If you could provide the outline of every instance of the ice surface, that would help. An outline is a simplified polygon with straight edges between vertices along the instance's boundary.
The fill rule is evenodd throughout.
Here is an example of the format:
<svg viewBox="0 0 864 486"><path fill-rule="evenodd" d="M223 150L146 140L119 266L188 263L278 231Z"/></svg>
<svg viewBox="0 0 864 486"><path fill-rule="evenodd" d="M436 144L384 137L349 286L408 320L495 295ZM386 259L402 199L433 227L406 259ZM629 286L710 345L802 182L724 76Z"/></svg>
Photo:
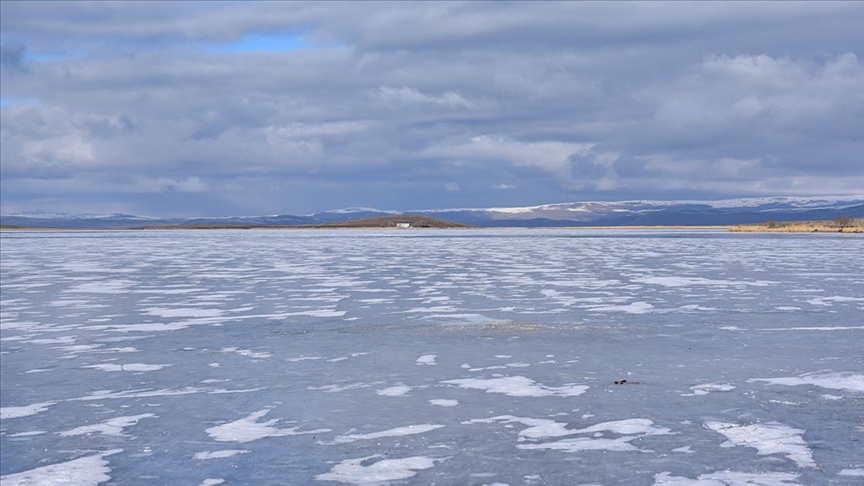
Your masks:
<svg viewBox="0 0 864 486"><path fill-rule="evenodd" d="M0 474L4 486L30 470L36 483L56 484L63 471L75 470L80 484L309 484L341 481L356 484L539 484L842 485L860 484L864 363L861 359L864 301L864 239L858 235L743 235L712 231L488 230L444 231L235 231L1 232L0 273Z"/></svg>
<svg viewBox="0 0 864 486"><path fill-rule="evenodd" d="M436 462L444 460L422 456L417 456L398 459L384 459L370 464L370 460L382 457L380 454L361 458L345 460L333 467L331 472L318 475L316 479L324 481L334 481L358 485L384 484L388 482L414 477L418 471L433 468Z"/></svg>
<svg viewBox="0 0 864 486"><path fill-rule="evenodd" d="M690 394L683 394L680 396L700 396L709 394L711 392L726 392L734 390L736 387L730 384L716 383L708 383L700 385L692 386L690 388L694 392Z"/></svg>
<svg viewBox="0 0 864 486"><path fill-rule="evenodd" d="M501 422L506 424L513 423L520 423L529 427L519 432L520 436L533 439L551 437L558 437L572 435L578 432L566 428L567 424L546 419L540 419L520 417L505 415L493 417L486 419L476 419L463 422L463 424L472 424Z"/></svg>
<svg viewBox="0 0 864 486"><path fill-rule="evenodd" d="M765 378L754 378L747 381L750 382L765 382L776 385L796 386L805 385L813 385L824 388L849 391L853 392L864 393L864 374L847 372L843 373L825 372L817 372L802 375L797 377Z"/></svg>
<svg viewBox="0 0 864 486"><path fill-rule="evenodd" d="M155 414L149 413L132 416L117 417L106 420L99 424L81 426L74 429L62 432L58 435L65 436L85 435L94 434L100 434L119 437L124 436L124 429L137 424L141 419L155 417Z"/></svg>
<svg viewBox="0 0 864 486"><path fill-rule="evenodd" d="M246 454L251 452L250 450L238 449L230 449L226 450L210 451L199 452L194 454L194 459L201 460L205 460L226 458L236 456L234 455Z"/></svg>
<svg viewBox="0 0 864 486"><path fill-rule="evenodd" d="M783 454L800 467L816 467L811 451L802 437L805 431L800 429L796 429L776 422L761 424L741 425L719 422L706 422L705 427L727 437L728 441L720 446L743 446L755 448L760 455Z"/></svg>
<svg viewBox="0 0 864 486"><path fill-rule="evenodd" d="M727 471L699 475L695 480L685 477L673 476L668 471L655 475L655 481L654 486L801 486L796 480L801 475L790 473L747 473Z"/></svg>
<svg viewBox="0 0 864 486"><path fill-rule="evenodd" d="M620 305L598 306L590 307L588 311L595 312L622 312L630 314L644 314L650 312L655 307L651 304L646 302L635 302L627 305Z"/></svg>
<svg viewBox="0 0 864 486"><path fill-rule="evenodd" d="M429 403L433 405L445 407L451 407L458 406L459 404L458 400L450 399L429 399Z"/></svg>
<svg viewBox="0 0 864 486"><path fill-rule="evenodd" d="M150 371L156 371L173 365L167 364L155 364L133 363L123 364L103 363L101 364L87 365L82 368L90 368L99 370L112 372L115 371L133 371L137 372Z"/></svg>
<svg viewBox="0 0 864 486"><path fill-rule="evenodd" d="M850 468L846 469L843 469L837 473L839 476L858 477L864 477L864 468Z"/></svg>
<svg viewBox="0 0 864 486"><path fill-rule="evenodd" d="M377 394L383 396L404 396L408 394L412 389L412 387L405 385L394 385L396 386L389 387L382 389L376 391Z"/></svg>
<svg viewBox="0 0 864 486"><path fill-rule="evenodd" d="M281 419L272 419L262 422L257 421L268 414L271 410L265 409L253 413L246 417L238 420L206 429L206 433L216 441L245 443L269 437L277 437L297 435L306 435L332 431L330 429L320 429L305 431L298 431L299 427L281 429L273 426Z"/></svg>
<svg viewBox="0 0 864 486"><path fill-rule="evenodd" d="M106 457L123 452L123 449L113 449L97 454L82 457L69 461L40 467L22 472L0 476L0 484L12 486L28 486L57 485L82 486L95 486L101 483L111 480L109 462Z"/></svg>
<svg viewBox="0 0 864 486"><path fill-rule="evenodd" d="M37 403L26 406L10 407L4 407L0 408L0 419L8 419L24 417L38 414L47 411L49 407L56 404L56 402L44 402L40 403Z"/></svg>
<svg viewBox="0 0 864 486"><path fill-rule="evenodd" d="M350 434L338 436L332 441L326 443L331 444L340 444L354 442L360 440L370 440L388 437L394 437L421 434L444 427L444 425L434 424L418 424L399 427L383 431L366 434Z"/></svg>
<svg viewBox="0 0 864 486"><path fill-rule="evenodd" d="M697 277L681 277L672 276L668 277L649 277L633 279L634 282L643 283L651 285L658 285L668 287L682 287L698 285L717 286L756 286L760 287L770 285L778 282L762 281L743 281L715 280Z"/></svg>
<svg viewBox="0 0 864 486"><path fill-rule="evenodd" d="M447 380L441 383L454 385L468 389L484 390L488 393L499 393L514 397L544 397L548 396L569 397L582 395L590 387L582 385L567 385L556 387L539 384L533 380L522 376L513 376L511 377L504 377L484 379L474 378Z"/></svg>

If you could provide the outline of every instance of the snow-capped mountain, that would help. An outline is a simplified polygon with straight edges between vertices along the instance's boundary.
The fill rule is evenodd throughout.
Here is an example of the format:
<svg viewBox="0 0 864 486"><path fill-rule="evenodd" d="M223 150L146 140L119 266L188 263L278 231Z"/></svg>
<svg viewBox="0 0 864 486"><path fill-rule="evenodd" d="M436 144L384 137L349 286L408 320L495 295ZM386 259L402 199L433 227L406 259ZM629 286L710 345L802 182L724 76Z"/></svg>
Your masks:
<svg viewBox="0 0 864 486"><path fill-rule="evenodd" d="M385 210L370 208L344 208L306 215L283 215L195 218L157 218L122 214L102 215L73 215L49 213L10 213L0 215L0 224L11 226L45 227L96 228L124 227L128 228L179 225L210 226L280 226L311 225L398 214L420 214L472 225L495 227L508 226L547 227L560 226L709 225L725 225L763 222L769 220L785 221L826 220L844 216L864 218L864 195L856 196L789 197L772 197L702 201L655 201L649 200L606 202L578 202L547 204L527 207L466 208L456 209L425 209L405 211Z"/></svg>

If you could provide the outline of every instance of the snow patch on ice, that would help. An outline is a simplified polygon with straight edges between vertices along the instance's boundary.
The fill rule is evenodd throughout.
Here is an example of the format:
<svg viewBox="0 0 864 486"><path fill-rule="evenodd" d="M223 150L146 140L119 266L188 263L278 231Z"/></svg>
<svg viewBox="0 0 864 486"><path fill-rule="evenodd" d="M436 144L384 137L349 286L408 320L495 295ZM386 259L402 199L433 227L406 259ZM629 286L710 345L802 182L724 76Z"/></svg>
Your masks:
<svg viewBox="0 0 864 486"><path fill-rule="evenodd" d="M446 407L451 407L458 406L459 404L458 400L452 399L431 399L427 401L432 405Z"/></svg>
<svg viewBox="0 0 864 486"><path fill-rule="evenodd" d="M689 387L694 393L686 394L681 394L681 396L700 396L709 394L711 392L727 392L735 389L735 387L729 384L717 383L708 383Z"/></svg>
<svg viewBox="0 0 864 486"><path fill-rule="evenodd" d="M412 387L405 385L397 385L382 389L376 391L376 394L383 396L404 396L408 394L412 389Z"/></svg>
<svg viewBox="0 0 864 486"><path fill-rule="evenodd" d="M24 417L38 414L46 411L51 406L56 404L58 402L42 402L25 406L15 407L4 407L0 408L0 419L7 419Z"/></svg>
<svg viewBox="0 0 864 486"><path fill-rule="evenodd" d="M812 385L824 388L864 393L864 374L853 373L849 372L815 372L793 377L767 378L755 378L747 380L749 382L765 382L776 385L796 386L803 385Z"/></svg>
<svg viewBox="0 0 864 486"><path fill-rule="evenodd" d="M801 486L795 481L799 476L798 474L773 472L765 473L747 473L727 471L703 474L694 479L672 475L668 471L654 475L654 486Z"/></svg>
<svg viewBox="0 0 864 486"><path fill-rule="evenodd" d="M711 421L704 424L705 428L720 433L729 440L721 445L721 447L744 446L755 448L759 455L782 454L794 462L800 467L816 467L811 451L802 437L804 430L794 428L775 422L748 425L744 426L735 424Z"/></svg>
<svg viewBox="0 0 864 486"><path fill-rule="evenodd" d="M677 452L679 453L692 454L696 452L691 449L691 446L685 446L674 449L672 449L672 452Z"/></svg>
<svg viewBox="0 0 864 486"><path fill-rule="evenodd" d="M589 387L584 385L566 384L559 387L553 387L540 384L529 378L521 376L503 377L485 379L473 378L442 381L442 383L455 385L462 388L484 390L488 393L499 393L514 397L543 397L550 396L569 397L582 395Z"/></svg>
<svg viewBox="0 0 864 486"><path fill-rule="evenodd" d="M10 438L14 438L25 437L40 435L47 433L46 431L41 431L37 430L35 431L30 431L17 433L9 435Z"/></svg>
<svg viewBox="0 0 864 486"><path fill-rule="evenodd" d="M109 462L106 457L124 451L121 449L112 449L98 454L82 457L62 463L54 464L4 476L0 476L0 484L24 486L31 485L50 485L61 484L73 486L95 486L111 479L109 475L111 470L108 466Z"/></svg>
<svg viewBox="0 0 864 486"><path fill-rule="evenodd" d="M630 314L644 314L650 312L655 307L647 302L635 302L627 305L620 305L598 306L588 308L588 311L593 312L622 312Z"/></svg>
<svg viewBox="0 0 864 486"><path fill-rule="evenodd" d="M698 285L721 286L753 286L762 287L777 283L772 281L744 281L722 280L715 280L698 277L682 277L668 276L666 277L649 277L633 279L633 282L670 287L684 287Z"/></svg>
<svg viewBox="0 0 864 486"><path fill-rule="evenodd" d="M446 458L433 458L422 456L417 456L400 459L386 459L375 462L370 461L384 456L374 455L361 458L345 460L334 466L329 473L320 474L316 476L316 480L327 481L334 481L358 485L380 484L414 477L418 471L434 467L436 462L446 460Z"/></svg>
<svg viewBox="0 0 864 486"><path fill-rule="evenodd" d="M762 331L837 331L860 330L864 330L864 326L810 326L806 327L798 327L776 328L760 328L755 330Z"/></svg>
<svg viewBox="0 0 864 486"><path fill-rule="evenodd" d="M269 413L270 409L264 409L253 413L246 417L238 420L206 429L205 432L216 441L245 443L268 437L276 437L313 434L317 433L330 432L332 429L319 429L307 431L298 431L299 427L281 429L274 426L281 419L273 419L262 422L257 421Z"/></svg>
<svg viewBox="0 0 864 486"><path fill-rule="evenodd" d="M99 370L108 372L125 371L139 372L148 371L155 371L163 369L163 368L173 366L170 364L152 364L136 363L122 364L105 363L101 364L98 364L82 366L82 368L98 369Z"/></svg>
<svg viewBox="0 0 864 486"><path fill-rule="evenodd" d="M404 426L373 433L365 434L350 434L338 436L332 441L324 443L327 444L340 444L349 443L361 440L371 440L388 437L396 437L420 434L445 427L444 425L434 424L421 424L417 425L412 425Z"/></svg>
<svg viewBox="0 0 864 486"><path fill-rule="evenodd" d="M437 365L436 360L437 356L433 354L428 354L419 357L415 361L417 365Z"/></svg>
<svg viewBox="0 0 864 486"><path fill-rule="evenodd" d="M558 422L551 420L512 416L513 415L503 415L484 419L475 419L462 422L465 425L482 423L485 424L497 422L501 422L505 424L516 423L520 423L529 427L519 432L518 436L532 439L536 439L550 437L559 437L577 434L574 430L569 430L566 423Z"/></svg>
<svg viewBox="0 0 864 486"><path fill-rule="evenodd" d="M519 444L516 448L528 450L559 450L572 453L576 452L598 450L617 452L628 452L641 450L629 442L646 436L661 435L669 435L674 434L670 429L656 425L650 419L625 419L616 421L606 422L585 428L570 431L571 435L580 434L592 434L592 437L583 437L559 440L554 442L534 444ZM612 433L620 436L612 438L605 437L606 433Z"/></svg>
<svg viewBox="0 0 864 486"><path fill-rule="evenodd" d="M656 426L653 421L646 419L627 419L602 423L580 429L568 429L566 423L551 420L505 415L483 419L476 419L461 423L466 424L489 423L501 422L505 424L520 423L529 427L519 432L520 440L534 440L584 434L591 434L593 437L583 437L544 443L530 444L520 444L516 448L530 450L562 450L568 452L575 452L593 450L618 451L636 451L640 449L629 443L633 440L650 435L668 435L672 434L671 430L664 427ZM607 432L621 436L612 438L605 437Z"/></svg>
<svg viewBox="0 0 864 486"><path fill-rule="evenodd" d="M58 433L61 436L70 436L96 434L121 437L127 435L123 433L125 428L132 426L137 424L140 419L155 417L157 415L150 413L132 416L117 417L106 420L99 424L81 426L71 430Z"/></svg>
<svg viewBox="0 0 864 486"><path fill-rule="evenodd" d="M261 359L268 358L272 357L272 353L268 352L257 352L247 349L240 349L236 347L228 347L220 349L222 353L235 353L242 356L250 357L256 359Z"/></svg>
<svg viewBox="0 0 864 486"><path fill-rule="evenodd" d="M250 450L236 449L228 449L230 450L207 451L199 452L194 455L194 459L199 460L207 460L225 458L231 457L237 455L250 453Z"/></svg>
<svg viewBox="0 0 864 486"><path fill-rule="evenodd" d="M854 477L864 477L864 468L851 468L847 469L844 469L836 473L841 476Z"/></svg>

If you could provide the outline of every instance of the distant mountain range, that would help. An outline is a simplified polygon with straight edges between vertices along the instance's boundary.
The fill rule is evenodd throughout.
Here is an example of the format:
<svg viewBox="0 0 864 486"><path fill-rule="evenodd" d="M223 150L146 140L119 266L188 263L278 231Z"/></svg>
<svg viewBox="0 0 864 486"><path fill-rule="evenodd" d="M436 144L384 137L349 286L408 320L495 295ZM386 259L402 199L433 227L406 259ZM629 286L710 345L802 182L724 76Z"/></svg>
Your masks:
<svg viewBox="0 0 864 486"><path fill-rule="evenodd" d="M93 214L75 215L52 213L14 213L0 214L0 226L60 228L126 228L172 226L283 226L318 225L364 218L405 214L423 215L475 226L488 227L632 226L643 225L678 225L683 226L728 225L764 222L768 220L786 221L829 220L844 216L864 219L864 195L857 196L815 197L781 197L736 199L712 201L657 201L583 202L561 203L527 207L452 209L428 209L405 211L392 211L369 208L347 208L306 215L287 215L181 218L148 217L122 214L98 215Z"/></svg>

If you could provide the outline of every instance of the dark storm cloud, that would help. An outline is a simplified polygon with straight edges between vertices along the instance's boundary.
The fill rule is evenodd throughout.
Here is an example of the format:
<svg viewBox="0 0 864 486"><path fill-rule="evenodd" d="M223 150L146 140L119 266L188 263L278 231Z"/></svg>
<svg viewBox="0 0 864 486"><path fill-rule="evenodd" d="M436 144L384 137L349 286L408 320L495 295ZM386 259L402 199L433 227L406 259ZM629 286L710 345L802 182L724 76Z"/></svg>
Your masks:
<svg viewBox="0 0 864 486"><path fill-rule="evenodd" d="M313 211L343 206L420 207L525 205L568 200L726 196L864 193L864 4L852 2L668 3L382 3L112 2L82 3L2 2L2 98L13 100L2 107L0 182L4 209L61 209L65 199L82 208L116 207L143 213L181 212L207 214ZM163 205L167 193L176 204Z"/></svg>

